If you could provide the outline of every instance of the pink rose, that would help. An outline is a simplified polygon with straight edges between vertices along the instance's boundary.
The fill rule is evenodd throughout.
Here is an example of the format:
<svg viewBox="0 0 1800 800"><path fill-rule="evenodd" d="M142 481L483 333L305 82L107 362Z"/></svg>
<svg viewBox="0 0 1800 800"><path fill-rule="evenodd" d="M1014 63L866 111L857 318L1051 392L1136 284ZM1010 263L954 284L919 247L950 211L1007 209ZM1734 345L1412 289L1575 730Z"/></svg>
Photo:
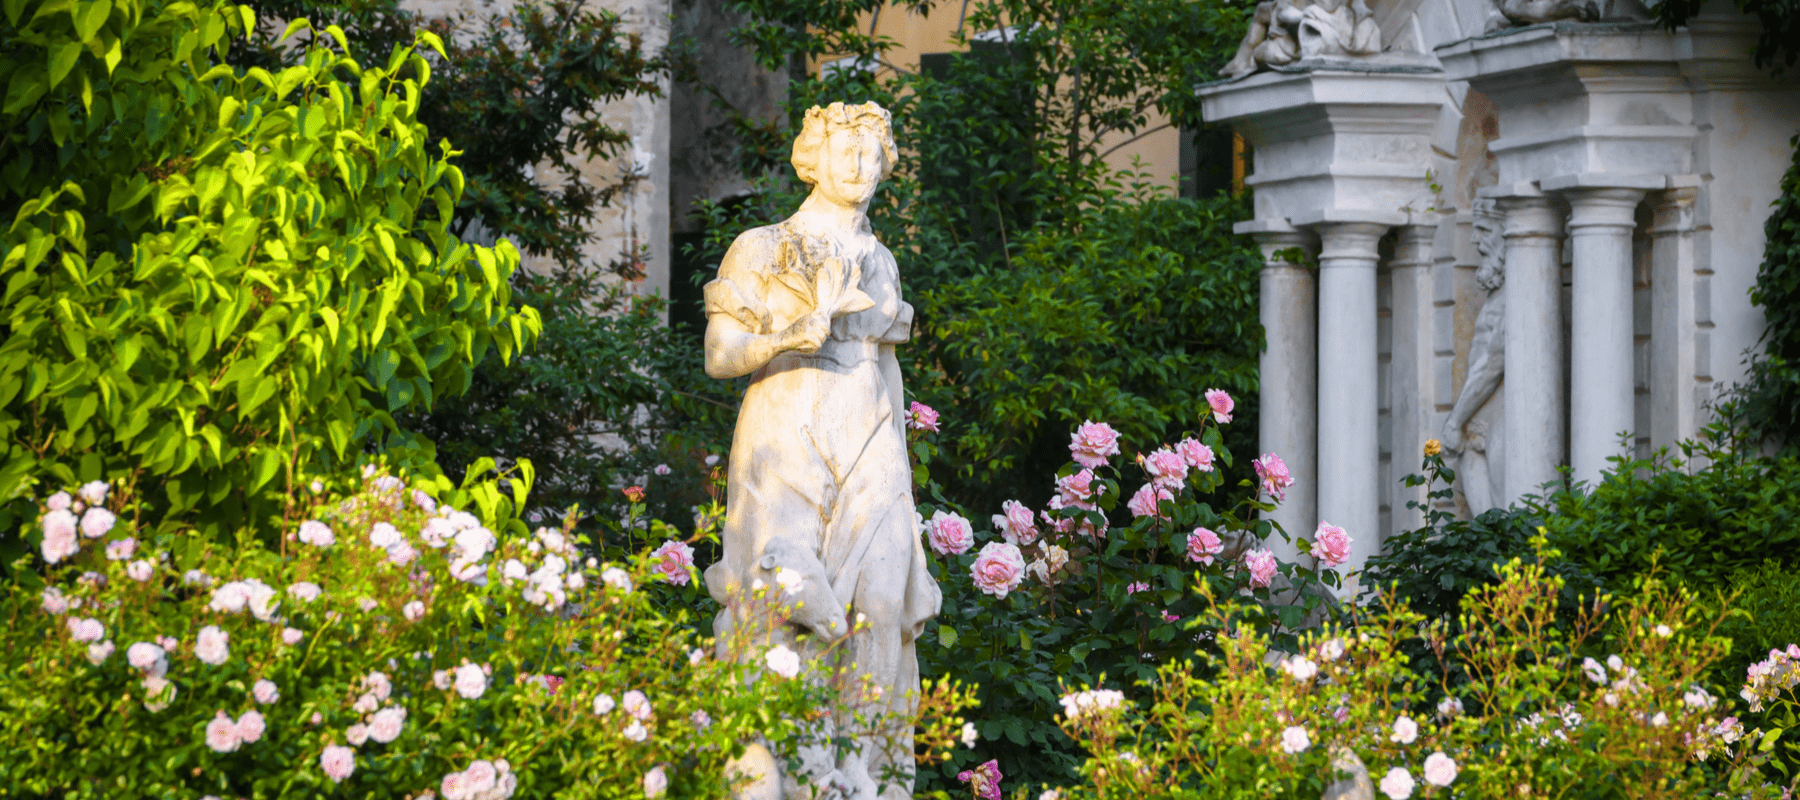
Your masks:
<svg viewBox="0 0 1800 800"><path fill-rule="evenodd" d="M1286 465L1279 457L1272 453L1267 453L1254 461L1253 465L1258 476L1262 491L1266 492L1278 502L1285 500L1285 490L1294 483Z"/></svg>
<svg viewBox="0 0 1800 800"><path fill-rule="evenodd" d="M687 585L691 578L689 571L693 564L694 549L688 544L674 540L668 540L650 554L653 559L661 559L653 566L653 570L664 580L680 585Z"/></svg>
<svg viewBox="0 0 1800 800"><path fill-rule="evenodd" d="M42 592L42 608L47 614L60 615L67 612L71 606L69 601L59 588L52 586L45 588Z"/></svg>
<svg viewBox="0 0 1800 800"><path fill-rule="evenodd" d="M1149 456L1140 455L1138 459L1155 486L1177 492L1185 483L1189 467L1185 459L1172 450L1165 447L1152 452Z"/></svg>
<svg viewBox="0 0 1800 800"><path fill-rule="evenodd" d="M1001 800L1002 795L1000 786L1003 776L996 760L991 760L980 765L973 770L966 770L959 773L957 777L960 782L969 784L975 796L981 800Z"/></svg>
<svg viewBox="0 0 1800 800"><path fill-rule="evenodd" d="M1217 422L1221 424L1229 424L1232 420L1231 414L1234 408L1234 401L1225 391L1217 389L1210 389L1205 392L1205 397Z"/></svg>
<svg viewBox="0 0 1800 800"><path fill-rule="evenodd" d="M643 502L646 496L646 490L643 486L632 485L621 490L626 496L630 502L635 504Z"/></svg>
<svg viewBox="0 0 1800 800"><path fill-rule="evenodd" d="M1136 517L1154 517L1162 519L1168 518L1160 510L1160 502L1164 500L1174 500L1173 493L1167 489L1158 487L1154 484L1144 484L1127 503L1128 507Z"/></svg>
<svg viewBox="0 0 1800 800"><path fill-rule="evenodd" d="M1423 770L1426 782L1432 785L1445 788L1453 782L1459 771L1458 767L1452 758L1440 751L1432 754L1425 759Z"/></svg>
<svg viewBox="0 0 1800 800"><path fill-rule="evenodd" d="M939 415L934 409L914 400L910 405L906 418L907 427L913 430L922 431L939 432Z"/></svg>
<svg viewBox="0 0 1800 800"><path fill-rule="evenodd" d="M46 562L53 564L72 556L79 551L78 521L74 514L65 508L52 510L45 514L42 521L44 532L41 549Z"/></svg>
<svg viewBox="0 0 1800 800"><path fill-rule="evenodd" d="M1352 538L1341 527L1333 526L1321 520L1315 534L1312 553L1327 568L1338 567L1350 558Z"/></svg>
<svg viewBox="0 0 1800 800"><path fill-rule="evenodd" d="M336 745L330 745L325 747L320 756L320 768L335 782L341 782L353 773L355 766L353 749L349 747Z"/></svg>
<svg viewBox="0 0 1800 800"><path fill-rule="evenodd" d="M1018 586L1024 575L1026 566L1020 549L1011 543L991 542L982 548L971 568L972 581L983 593L1003 599Z"/></svg>
<svg viewBox="0 0 1800 800"><path fill-rule="evenodd" d="M407 714L404 708L390 706L375 713L371 719L368 726L369 738L379 743L389 743L398 737L402 731Z"/></svg>
<svg viewBox="0 0 1800 800"><path fill-rule="evenodd" d="M1246 553L1244 559L1245 566L1249 569L1252 587L1265 588L1269 586L1277 570L1277 561L1271 550L1267 548L1262 548Z"/></svg>
<svg viewBox="0 0 1800 800"><path fill-rule="evenodd" d="M1091 469L1085 468L1074 473L1056 479L1056 486L1061 505L1091 510L1095 508L1093 500L1104 492L1104 484L1095 485L1095 477Z"/></svg>
<svg viewBox="0 0 1800 800"><path fill-rule="evenodd" d="M116 521L116 515L104 508L95 507L89 509L83 516L80 522L80 527L84 536L88 538L100 538L112 529Z"/></svg>
<svg viewBox="0 0 1800 800"><path fill-rule="evenodd" d="M1128 584L1127 591L1128 594L1134 594L1141 591L1147 590L1149 586L1148 582L1135 581Z"/></svg>
<svg viewBox="0 0 1800 800"><path fill-rule="evenodd" d="M246 743L253 743L260 740L266 729L266 722L261 712L250 710L241 715L236 722L236 728L239 738Z"/></svg>
<svg viewBox="0 0 1800 800"><path fill-rule="evenodd" d="M242 737L238 724L222 711L217 711L215 718L205 726L205 744L215 752L224 753L232 752L238 749L242 741Z"/></svg>
<svg viewBox="0 0 1800 800"><path fill-rule="evenodd" d="M1109 456L1116 455L1120 452L1118 445L1119 433L1106 423L1095 423L1088 419L1072 434L1070 448L1073 460L1085 467L1093 468L1105 465Z"/></svg>
<svg viewBox="0 0 1800 800"><path fill-rule="evenodd" d="M1379 781L1379 787L1383 793L1393 800L1408 800L1412 794L1416 784L1408 771L1402 767L1394 767Z"/></svg>
<svg viewBox="0 0 1800 800"><path fill-rule="evenodd" d="M72 640L78 642L96 642L105 637L105 626L97 620L92 618L71 618L65 623L69 630Z"/></svg>
<svg viewBox="0 0 1800 800"><path fill-rule="evenodd" d="M66 491L59 491L52 495L45 501L46 507L50 510L64 510L70 507L72 500L71 495Z"/></svg>
<svg viewBox="0 0 1800 800"><path fill-rule="evenodd" d="M298 538L300 542L318 547L328 547L335 543L335 536L332 530L325 524L316 520L308 520L300 524L298 531Z"/></svg>
<svg viewBox="0 0 1800 800"><path fill-rule="evenodd" d="M267 705L277 702L280 696L279 688L275 683L266 679L259 679L253 684L252 695L259 704Z"/></svg>
<svg viewBox="0 0 1800 800"><path fill-rule="evenodd" d="M1175 445L1175 451L1186 462L1189 467L1202 472L1209 472L1213 470L1214 454L1210 447L1192 438L1187 438Z"/></svg>
<svg viewBox="0 0 1800 800"><path fill-rule="evenodd" d="M1198 527L1188 536L1187 549L1190 560L1208 565L1213 563L1214 557L1222 553L1224 548L1221 538L1213 531L1203 527Z"/></svg>
<svg viewBox="0 0 1800 800"><path fill-rule="evenodd" d="M971 523L966 518L939 508L927 523L927 537L933 549L940 554L948 555L966 553L973 546L973 532Z"/></svg>
<svg viewBox="0 0 1800 800"><path fill-rule="evenodd" d="M1003 514L993 516L992 521L995 528L999 531L1005 541L1022 546L1030 545L1036 542L1039 532L1035 524L1035 516L1031 510L1016 500L1008 500L1003 503Z"/></svg>

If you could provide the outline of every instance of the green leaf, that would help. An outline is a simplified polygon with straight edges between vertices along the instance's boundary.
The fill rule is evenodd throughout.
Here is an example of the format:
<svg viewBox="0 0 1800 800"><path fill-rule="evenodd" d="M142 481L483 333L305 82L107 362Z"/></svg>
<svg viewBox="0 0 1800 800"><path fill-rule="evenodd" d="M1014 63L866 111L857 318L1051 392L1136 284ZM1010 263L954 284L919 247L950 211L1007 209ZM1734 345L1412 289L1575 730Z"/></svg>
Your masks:
<svg viewBox="0 0 1800 800"><path fill-rule="evenodd" d="M82 43L77 41L67 41L51 47L48 65L50 88L54 89L60 84L77 62L83 47Z"/></svg>
<svg viewBox="0 0 1800 800"><path fill-rule="evenodd" d="M260 449L253 459L253 477L249 487L249 491L256 491L269 482L276 474L282 463L281 454L273 448L266 447Z"/></svg>
<svg viewBox="0 0 1800 800"><path fill-rule="evenodd" d="M954 648L959 640L959 635L955 629L946 625L940 625L938 629L938 636L940 644L947 649Z"/></svg>
<svg viewBox="0 0 1800 800"><path fill-rule="evenodd" d="M93 0L79 7L77 14L77 32L78 38L84 41L93 39L106 22L112 11L113 5L112 0Z"/></svg>

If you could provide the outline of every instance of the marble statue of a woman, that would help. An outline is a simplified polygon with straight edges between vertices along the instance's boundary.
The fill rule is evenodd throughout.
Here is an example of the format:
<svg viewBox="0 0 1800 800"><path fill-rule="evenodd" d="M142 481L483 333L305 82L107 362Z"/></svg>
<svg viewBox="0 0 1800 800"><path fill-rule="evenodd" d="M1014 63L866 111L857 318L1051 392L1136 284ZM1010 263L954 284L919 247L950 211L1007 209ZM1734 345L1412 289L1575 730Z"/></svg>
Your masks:
<svg viewBox="0 0 1800 800"><path fill-rule="evenodd" d="M753 586L775 587L778 570L789 569L804 577L803 606L785 630L767 632L771 639L792 643L805 659L830 649L840 669L874 686L846 701L835 716L840 733L857 717L910 712L920 684L914 640L939 609L941 594L929 572L916 521L905 435L901 376L894 348L909 339L913 308L902 300L896 260L871 232L866 212L878 182L890 173L896 157L889 112L875 104L833 105L809 109L791 159L799 178L814 188L797 212L780 223L747 231L733 243L705 291L707 374L719 379L752 376L740 407L728 468L728 495L722 561L705 571L708 591L726 607L714 629L723 638L739 620L733 616ZM812 785L803 787L790 774L783 782L787 798L837 795L858 800L910 798L914 763L909 722L900 730L860 734L860 747L804 756Z"/></svg>

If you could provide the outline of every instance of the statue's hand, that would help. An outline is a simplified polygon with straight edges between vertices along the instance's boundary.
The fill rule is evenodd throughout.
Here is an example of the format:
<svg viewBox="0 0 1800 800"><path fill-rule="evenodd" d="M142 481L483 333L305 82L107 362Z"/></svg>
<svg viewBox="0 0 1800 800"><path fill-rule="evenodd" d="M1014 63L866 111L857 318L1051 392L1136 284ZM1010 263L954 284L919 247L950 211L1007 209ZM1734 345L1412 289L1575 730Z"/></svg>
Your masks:
<svg viewBox="0 0 1800 800"><path fill-rule="evenodd" d="M1463 430L1459 427L1451 427L1447 426L1440 441L1445 450L1456 452L1461 452L1464 446L1463 437Z"/></svg>
<svg viewBox="0 0 1800 800"><path fill-rule="evenodd" d="M830 333L830 323L823 313L814 312L798 320L781 332L779 341L780 349L784 351L790 350L803 353L812 353L819 350Z"/></svg>

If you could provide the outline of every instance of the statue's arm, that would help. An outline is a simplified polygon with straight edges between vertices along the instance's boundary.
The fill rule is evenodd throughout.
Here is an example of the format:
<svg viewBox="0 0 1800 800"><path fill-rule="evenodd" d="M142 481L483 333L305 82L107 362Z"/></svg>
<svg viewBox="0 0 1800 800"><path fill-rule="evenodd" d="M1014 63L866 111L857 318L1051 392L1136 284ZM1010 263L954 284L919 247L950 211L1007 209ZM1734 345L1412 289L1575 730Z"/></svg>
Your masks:
<svg viewBox="0 0 1800 800"><path fill-rule="evenodd" d="M705 370L710 377L729 380L758 370L779 354L791 350L810 354L817 351L829 335L829 320L822 313L807 314L780 332L760 333L747 326L740 317L748 315L737 302L715 302L713 295L736 291L741 299L752 299L760 305L764 298L741 298L741 292L759 286L745 261L754 257L742 238L730 248L721 264L718 277L708 288L707 326L705 334Z"/></svg>
<svg viewBox="0 0 1800 800"><path fill-rule="evenodd" d="M895 420L904 425L906 406L900 368L893 344L882 344L879 348L879 366L893 411Z"/></svg>

